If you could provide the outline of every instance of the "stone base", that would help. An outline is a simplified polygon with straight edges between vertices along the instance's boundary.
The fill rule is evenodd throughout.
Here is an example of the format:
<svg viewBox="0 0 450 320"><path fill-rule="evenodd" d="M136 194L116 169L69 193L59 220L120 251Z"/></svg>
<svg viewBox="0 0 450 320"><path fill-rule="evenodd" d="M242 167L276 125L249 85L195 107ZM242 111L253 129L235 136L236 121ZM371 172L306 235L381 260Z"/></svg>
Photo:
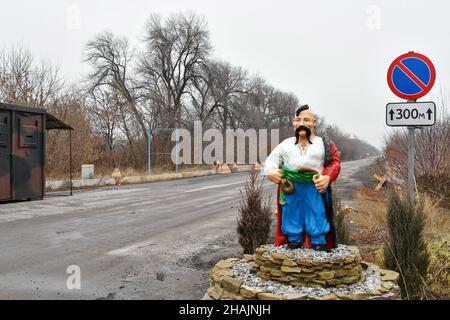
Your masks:
<svg viewBox="0 0 450 320"><path fill-rule="evenodd" d="M362 269L360 265L361 259L359 251L356 247L346 246L340 246L331 252L319 252L308 249L297 249L293 250L289 249L285 246L275 247L272 245L267 245L256 249L255 262L252 266L251 271L264 280L269 280L295 286L324 287L322 288L333 287L344 288L352 284L357 283L363 280Z"/></svg>
<svg viewBox="0 0 450 320"><path fill-rule="evenodd" d="M233 258L219 261L210 272L210 286L204 299L225 300L259 299L264 300L349 300L372 299L400 299L400 289L397 284L398 273L388 270L381 269L377 266L362 262L357 247L340 246L329 253L305 249L290 250L285 247L275 247L271 245L266 245L257 249L256 255L245 255L243 259Z"/></svg>

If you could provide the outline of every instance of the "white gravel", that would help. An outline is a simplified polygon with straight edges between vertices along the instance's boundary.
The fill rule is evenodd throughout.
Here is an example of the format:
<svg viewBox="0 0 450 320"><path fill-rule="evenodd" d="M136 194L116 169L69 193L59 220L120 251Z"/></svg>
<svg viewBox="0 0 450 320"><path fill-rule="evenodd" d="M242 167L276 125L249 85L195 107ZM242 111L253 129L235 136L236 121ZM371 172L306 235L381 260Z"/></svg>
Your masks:
<svg viewBox="0 0 450 320"><path fill-rule="evenodd" d="M318 251L310 249L306 249L302 248L293 250L287 248L287 245L277 246L272 245L266 249L265 255L271 255L274 253L284 254L285 255L292 259L306 258L309 260L320 262L328 262L333 260L337 260L344 259L348 257L354 257L354 253L352 253L348 247L344 245L338 245L338 247L330 250L330 252L322 251Z"/></svg>

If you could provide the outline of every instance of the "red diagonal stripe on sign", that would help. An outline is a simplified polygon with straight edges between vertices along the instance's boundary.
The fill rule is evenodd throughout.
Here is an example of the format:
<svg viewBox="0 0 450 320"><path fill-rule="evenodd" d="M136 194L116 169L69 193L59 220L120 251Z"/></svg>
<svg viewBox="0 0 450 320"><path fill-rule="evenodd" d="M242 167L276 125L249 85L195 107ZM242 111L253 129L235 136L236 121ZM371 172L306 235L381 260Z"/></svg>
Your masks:
<svg viewBox="0 0 450 320"><path fill-rule="evenodd" d="M423 90L426 90L426 85L413 73L400 61L395 65L397 66L416 84Z"/></svg>

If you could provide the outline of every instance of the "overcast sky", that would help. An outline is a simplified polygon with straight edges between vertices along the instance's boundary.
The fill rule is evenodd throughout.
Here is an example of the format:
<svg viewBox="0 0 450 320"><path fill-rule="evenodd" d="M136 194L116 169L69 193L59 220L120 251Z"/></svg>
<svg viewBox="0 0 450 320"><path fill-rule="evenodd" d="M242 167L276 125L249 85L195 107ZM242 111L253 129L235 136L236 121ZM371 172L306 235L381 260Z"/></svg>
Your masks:
<svg viewBox="0 0 450 320"><path fill-rule="evenodd" d="M311 106L330 123L335 123L347 131L377 146L382 147L383 136L388 130L385 124L385 103L403 101L390 92L386 80L386 72L391 62L398 56L411 50L424 54L433 61L437 72L436 84L431 92L421 100L437 100L441 87L448 97L450 82L450 6L448 1L398 0L383 1L349 0L329 1L271 0L229 0L223 1L201 0L70 0L8 1L2 0L0 25L0 46L8 48L19 45L29 49L39 58L46 58L57 64L65 77L71 81L76 82L87 69L82 62L82 50L86 42L99 32L110 30L119 35L127 36L135 46L143 36L143 26L151 13L167 14L192 11L205 16L207 20L215 56L241 66L254 74L259 74L278 89L296 94L301 101Z"/></svg>

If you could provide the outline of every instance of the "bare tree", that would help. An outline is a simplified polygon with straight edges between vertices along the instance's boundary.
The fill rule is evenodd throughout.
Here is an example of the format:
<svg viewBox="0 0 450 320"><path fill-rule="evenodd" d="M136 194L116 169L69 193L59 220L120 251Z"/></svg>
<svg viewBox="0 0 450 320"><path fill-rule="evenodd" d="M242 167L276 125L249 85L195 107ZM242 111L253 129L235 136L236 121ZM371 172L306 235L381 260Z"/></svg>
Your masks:
<svg viewBox="0 0 450 320"><path fill-rule="evenodd" d="M202 122L203 126L207 126L211 115L214 110L214 104L212 100L211 94L212 76L210 71L209 62L208 65L202 65L199 70L201 75L193 78L188 91L187 92L190 97L190 104L187 105L191 107L186 118L186 120L191 122L197 120Z"/></svg>
<svg viewBox="0 0 450 320"><path fill-rule="evenodd" d="M134 116L140 127L141 134L147 139L147 130L142 113L137 104L137 88L133 85L132 78L130 74L130 65L133 61L133 56L127 39L122 37L116 37L111 32L107 31L98 35L92 40L87 43L85 55L85 61L89 63L93 70L88 76L88 87L91 94L95 95L97 89L105 86L110 89L119 94L121 98L125 101L128 109Z"/></svg>
<svg viewBox="0 0 450 320"><path fill-rule="evenodd" d="M50 113L76 129L72 133L72 167L78 173L83 163L93 163L101 158L101 154L98 146L101 145L101 140L97 138L92 129L90 118L90 113L86 107L86 102L80 90L73 86L66 88L54 103L47 105L47 109ZM47 140L46 147L46 151L47 169L50 177L61 177L61 175L66 177L69 172L69 133L58 130L48 130L46 136Z"/></svg>
<svg viewBox="0 0 450 320"><path fill-rule="evenodd" d="M89 94L89 100L91 102L87 105L89 113L91 114L92 126L95 132L104 137L104 140L109 151L114 150L114 143L120 121L119 108L117 101L113 96L113 92L104 91L100 91L96 94Z"/></svg>
<svg viewBox="0 0 450 320"><path fill-rule="evenodd" d="M230 63L222 61L216 61L214 62L210 62L209 66L210 74L209 78L210 86L210 94L212 102L207 114L207 117L214 115L214 122L222 131L226 130L228 127L237 128L239 119L244 109L240 102L240 98L244 95L248 93L249 89L247 86L247 73L242 67L233 67Z"/></svg>
<svg viewBox="0 0 450 320"><path fill-rule="evenodd" d="M60 93L64 84L59 74L59 69L47 61L36 63L34 58L30 51L20 48L13 48L7 52L4 48L0 53L0 98L3 102L12 103L38 107L44 107L54 101Z"/></svg>
<svg viewBox="0 0 450 320"><path fill-rule="evenodd" d="M146 49L140 62L139 72L141 76L141 84L146 93L147 99L151 99L161 110L160 114L164 119L169 127L176 127L181 125L182 115L182 100L194 78L201 76L201 67L205 65L211 48L205 19L194 14L186 15L179 14L171 16L163 21L159 15L152 15L147 23L145 41Z"/></svg>

